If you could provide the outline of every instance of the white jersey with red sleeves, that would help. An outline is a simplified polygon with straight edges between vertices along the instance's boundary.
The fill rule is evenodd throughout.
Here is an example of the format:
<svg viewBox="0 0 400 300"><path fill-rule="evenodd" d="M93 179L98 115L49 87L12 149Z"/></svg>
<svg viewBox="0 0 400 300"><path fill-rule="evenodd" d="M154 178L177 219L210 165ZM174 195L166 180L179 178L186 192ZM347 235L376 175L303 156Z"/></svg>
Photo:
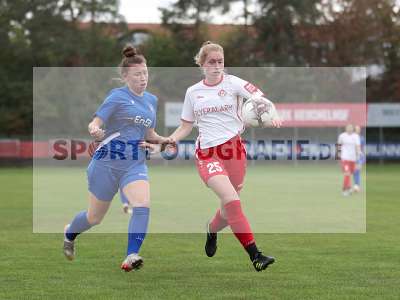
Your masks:
<svg viewBox="0 0 400 300"><path fill-rule="evenodd" d="M360 138L358 134L354 133L350 134L346 132L344 132L339 135L338 140L338 144L342 145L341 146L341 160L354 161L358 160L357 159L357 147L360 146Z"/></svg>
<svg viewBox="0 0 400 300"><path fill-rule="evenodd" d="M257 87L246 81L232 75L224 74L222 80L217 84L211 86L206 84L204 80L188 88L186 92L181 118L185 121L190 122L195 122L199 129L199 136L197 142L197 148L204 149L216 146L222 144L240 133L244 130L244 126L240 116L243 102L243 98L248 98L255 94L260 96L264 95Z"/></svg>

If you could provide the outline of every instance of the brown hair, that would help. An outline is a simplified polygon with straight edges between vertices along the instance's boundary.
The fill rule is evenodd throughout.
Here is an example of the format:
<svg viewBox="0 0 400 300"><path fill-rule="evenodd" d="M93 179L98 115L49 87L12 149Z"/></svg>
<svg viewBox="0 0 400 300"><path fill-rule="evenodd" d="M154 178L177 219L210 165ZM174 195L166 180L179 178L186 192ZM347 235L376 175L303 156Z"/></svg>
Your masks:
<svg viewBox="0 0 400 300"><path fill-rule="evenodd" d="M122 53L123 57L119 65L121 75L125 73L126 72L128 67L133 64L142 64L142 63L146 64L146 60L144 56L140 54L138 54L137 49L130 44L128 44L123 48Z"/></svg>
<svg viewBox="0 0 400 300"><path fill-rule="evenodd" d="M224 53L223 48L221 45L214 43L210 41L207 41L203 43L202 46L199 51L194 58L196 64L200 66L204 64L205 61L208 54L212 51L219 51L223 53Z"/></svg>

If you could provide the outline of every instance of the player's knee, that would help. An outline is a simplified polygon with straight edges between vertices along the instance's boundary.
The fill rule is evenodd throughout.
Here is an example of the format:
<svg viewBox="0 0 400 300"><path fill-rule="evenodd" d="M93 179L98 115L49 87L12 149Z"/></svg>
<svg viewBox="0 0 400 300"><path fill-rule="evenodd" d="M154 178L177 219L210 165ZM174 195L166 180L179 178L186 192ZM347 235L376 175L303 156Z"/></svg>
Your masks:
<svg viewBox="0 0 400 300"><path fill-rule="evenodd" d="M239 198L239 197L238 193L234 190L233 191L224 193L221 196L220 194L220 198L223 204L226 204L234 200L238 200Z"/></svg>
<svg viewBox="0 0 400 300"><path fill-rule="evenodd" d="M130 201L130 202L133 207L150 207L150 199L134 199L136 200Z"/></svg>
<svg viewBox="0 0 400 300"><path fill-rule="evenodd" d="M235 191L236 189L237 194L239 194L243 187L243 183L235 185L234 184Z"/></svg>

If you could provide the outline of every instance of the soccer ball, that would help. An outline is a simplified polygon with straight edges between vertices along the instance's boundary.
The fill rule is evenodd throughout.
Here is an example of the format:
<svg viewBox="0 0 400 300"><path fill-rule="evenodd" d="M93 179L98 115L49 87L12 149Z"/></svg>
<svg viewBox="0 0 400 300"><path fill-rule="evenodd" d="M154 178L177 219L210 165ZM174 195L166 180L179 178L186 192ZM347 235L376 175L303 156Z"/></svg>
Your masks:
<svg viewBox="0 0 400 300"><path fill-rule="evenodd" d="M246 127L263 127L263 128L272 126L272 121L279 118L275 107L273 103L267 99L263 97L252 97L247 100L243 105L242 110L242 119Z"/></svg>

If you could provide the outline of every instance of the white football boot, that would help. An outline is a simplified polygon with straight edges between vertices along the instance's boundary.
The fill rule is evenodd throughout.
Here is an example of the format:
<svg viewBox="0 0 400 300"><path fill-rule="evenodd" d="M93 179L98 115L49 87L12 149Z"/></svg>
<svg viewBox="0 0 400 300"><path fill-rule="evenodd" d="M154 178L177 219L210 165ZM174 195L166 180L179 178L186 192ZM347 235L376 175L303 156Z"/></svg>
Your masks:
<svg viewBox="0 0 400 300"><path fill-rule="evenodd" d="M142 257L134 253L128 255L122 263L120 268L126 272L129 272L135 269L140 269L143 265L143 261Z"/></svg>
<svg viewBox="0 0 400 300"><path fill-rule="evenodd" d="M64 254L67 259L72 261L75 257L74 241L67 239L66 234L65 236L67 230L70 225L71 224L67 224L64 228L64 237L63 252Z"/></svg>

